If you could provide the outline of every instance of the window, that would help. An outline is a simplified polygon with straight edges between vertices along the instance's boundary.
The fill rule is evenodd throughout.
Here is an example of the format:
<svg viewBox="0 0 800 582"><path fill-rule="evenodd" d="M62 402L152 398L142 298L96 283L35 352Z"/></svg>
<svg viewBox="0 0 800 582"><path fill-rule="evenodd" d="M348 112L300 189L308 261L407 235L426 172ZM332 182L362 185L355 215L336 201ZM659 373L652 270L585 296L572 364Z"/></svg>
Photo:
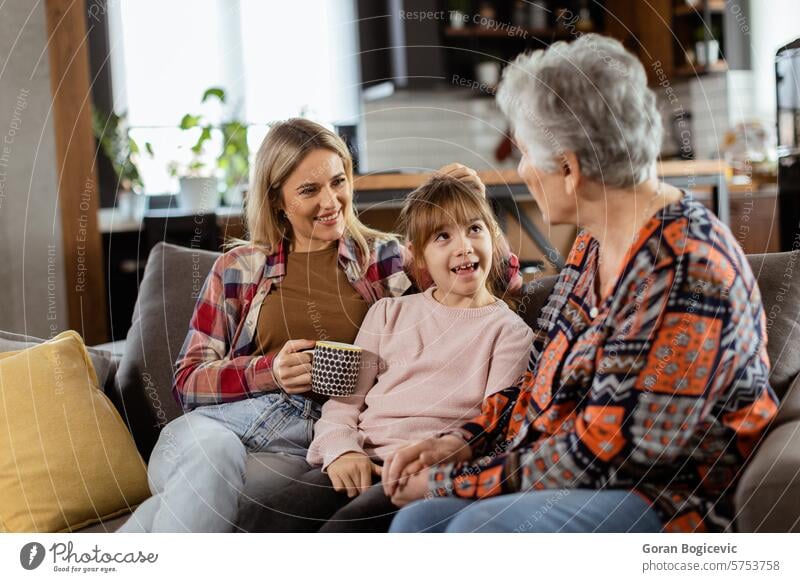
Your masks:
<svg viewBox="0 0 800 582"><path fill-rule="evenodd" d="M270 2L259 0L124 0L109 4L109 31L116 112L126 112L133 136L141 144L151 142L155 157L142 156L139 164L147 193L177 192L179 184L167 171L170 161L188 162L190 148L199 134L177 128L184 113L202 114L214 124L233 115L249 123L248 142L253 155L272 121L302 114L329 126L336 122L357 123L360 113L357 27L353 0ZM228 98L224 109L215 101L200 105L201 95L212 85L224 88ZM208 162L219 146L220 136L213 136Z"/></svg>

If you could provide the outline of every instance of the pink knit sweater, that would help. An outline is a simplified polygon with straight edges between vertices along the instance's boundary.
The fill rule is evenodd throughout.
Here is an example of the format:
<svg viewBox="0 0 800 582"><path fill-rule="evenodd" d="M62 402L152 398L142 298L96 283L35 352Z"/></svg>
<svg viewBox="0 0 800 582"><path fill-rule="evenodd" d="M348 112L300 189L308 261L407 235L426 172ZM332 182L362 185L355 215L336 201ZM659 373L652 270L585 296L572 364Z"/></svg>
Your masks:
<svg viewBox="0 0 800 582"><path fill-rule="evenodd" d="M470 309L446 307L436 301L431 287L424 293L398 298L381 299L371 307L362 324L355 343L364 349L362 367L355 396L330 399L324 404L307 457L309 464L327 466L342 454L350 451L363 452L382 461L399 447L458 426L479 413L483 398L514 384L526 368L532 340L531 329L501 300L486 307Z"/></svg>

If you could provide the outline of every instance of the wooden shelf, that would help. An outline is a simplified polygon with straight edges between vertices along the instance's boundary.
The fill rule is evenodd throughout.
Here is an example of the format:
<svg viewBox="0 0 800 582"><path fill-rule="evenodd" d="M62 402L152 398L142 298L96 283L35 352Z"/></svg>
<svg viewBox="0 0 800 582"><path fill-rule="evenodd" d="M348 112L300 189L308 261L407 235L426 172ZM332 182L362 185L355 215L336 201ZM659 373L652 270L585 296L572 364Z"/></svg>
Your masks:
<svg viewBox="0 0 800 582"><path fill-rule="evenodd" d="M728 70L728 65L723 59L714 64L709 66L693 65L684 65L675 68L674 76L686 78L705 74L725 72Z"/></svg>
<svg viewBox="0 0 800 582"><path fill-rule="evenodd" d="M396 173L380 174L363 174L354 176L353 190L357 192L377 190L410 190L420 186L423 182L431 177L432 173L414 173L400 174ZM663 178L670 177L713 175L727 172L727 166L723 160L665 160L658 163L657 171L659 176ZM486 186L501 185L520 184L524 183L514 168L504 168L502 169L478 170L478 175Z"/></svg>
<svg viewBox="0 0 800 582"><path fill-rule="evenodd" d="M692 5L684 4L676 6L674 10L674 16L696 15L695 14L703 15L704 11L704 7L702 1ZM723 13L725 10L725 0L709 0L708 2L710 13Z"/></svg>
<svg viewBox="0 0 800 582"><path fill-rule="evenodd" d="M519 27L511 27L507 29L495 29L480 27L467 27L459 28L447 27L444 32L445 36L450 37L473 38L471 37L490 38L501 38L506 37L510 39L519 39L523 40L529 37L544 38L571 38L568 31L557 29L534 29Z"/></svg>

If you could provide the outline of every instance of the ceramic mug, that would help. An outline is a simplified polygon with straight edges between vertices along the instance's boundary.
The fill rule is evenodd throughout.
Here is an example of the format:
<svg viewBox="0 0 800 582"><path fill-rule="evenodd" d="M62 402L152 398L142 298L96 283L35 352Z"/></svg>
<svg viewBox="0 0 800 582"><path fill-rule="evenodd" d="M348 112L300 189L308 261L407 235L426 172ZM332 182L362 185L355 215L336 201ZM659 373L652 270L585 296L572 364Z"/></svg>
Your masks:
<svg viewBox="0 0 800 582"><path fill-rule="evenodd" d="M355 392L362 359L362 349L355 345L337 342L325 341L317 341L313 350L312 363L312 391L319 394L330 396L350 396Z"/></svg>

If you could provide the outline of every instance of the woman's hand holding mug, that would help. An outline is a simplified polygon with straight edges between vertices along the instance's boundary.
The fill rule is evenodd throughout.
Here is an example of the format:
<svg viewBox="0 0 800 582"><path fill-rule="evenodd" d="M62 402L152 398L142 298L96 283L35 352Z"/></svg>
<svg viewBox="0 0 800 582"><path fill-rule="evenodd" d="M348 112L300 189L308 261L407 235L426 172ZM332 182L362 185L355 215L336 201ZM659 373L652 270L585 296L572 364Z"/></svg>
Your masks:
<svg viewBox="0 0 800 582"><path fill-rule="evenodd" d="M273 360L272 374L277 386L289 394L298 394L307 392L311 390L312 354L304 351L314 348L316 342L312 340L291 340L286 342Z"/></svg>

